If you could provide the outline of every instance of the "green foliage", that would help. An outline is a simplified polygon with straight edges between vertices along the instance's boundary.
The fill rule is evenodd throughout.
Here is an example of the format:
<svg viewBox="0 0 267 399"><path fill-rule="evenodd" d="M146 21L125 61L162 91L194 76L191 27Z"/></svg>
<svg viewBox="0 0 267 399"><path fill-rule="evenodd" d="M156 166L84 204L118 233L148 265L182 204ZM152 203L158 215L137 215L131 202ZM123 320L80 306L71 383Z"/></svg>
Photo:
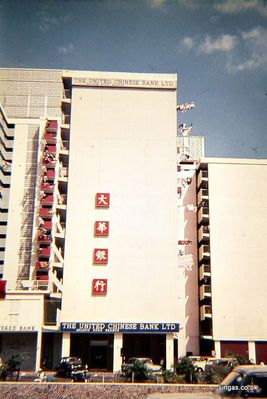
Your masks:
<svg viewBox="0 0 267 399"><path fill-rule="evenodd" d="M132 380L133 375L134 377L134 381L144 381L148 379L149 378L149 374L147 368L145 364L137 359L136 360L134 363L134 364L129 365L124 371L124 377L126 381L128 380ZM134 376L133 374L134 372Z"/></svg>
<svg viewBox="0 0 267 399"><path fill-rule="evenodd" d="M247 365L252 364L251 362L248 358L242 357L243 356L236 354L231 353L233 352L227 352L227 357L231 358L232 364L233 362L233 369L235 366L242 365Z"/></svg>
<svg viewBox="0 0 267 399"><path fill-rule="evenodd" d="M179 359L178 360L174 366L174 368L175 372L179 375L183 375L184 377L185 382L190 383L194 383L198 382L198 375L197 370L191 359L190 359L186 357L183 357Z"/></svg>
<svg viewBox="0 0 267 399"><path fill-rule="evenodd" d="M184 381L183 376L178 376L175 371L171 370L165 370L163 373L163 381L166 383L183 383Z"/></svg>
<svg viewBox="0 0 267 399"><path fill-rule="evenodd" d="M221 382L222 378L219 378L218 375L211 370L209 372L205 373L203 377L204 377L204 381L202 381L208 384L217 384Z"/></svg>
<svg viewBox="0 0 267 399"><path fill-rule="evenodd" d="M3 364L1 365L0 370L0 379L5 381L6 380L8 376L12 376L14 372L16 375L16 379L18 379L19 378L20 366L23 360L23 359L19 354L17 355L12 355L12 357Z"/></svg>

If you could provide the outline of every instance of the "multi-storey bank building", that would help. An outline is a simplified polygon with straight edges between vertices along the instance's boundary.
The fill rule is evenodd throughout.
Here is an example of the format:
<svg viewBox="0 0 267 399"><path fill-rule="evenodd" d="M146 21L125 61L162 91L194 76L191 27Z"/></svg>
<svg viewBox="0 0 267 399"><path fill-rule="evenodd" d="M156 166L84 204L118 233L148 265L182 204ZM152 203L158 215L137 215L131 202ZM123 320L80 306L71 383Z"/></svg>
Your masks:
<svg viewBox="0 0 267 399"><path fill-rule="evenodd" d="M0 93L2 106L1 145L2 166L1 171L1 243L0 346L5 359L16 351L24 356L23 368L38 368L45 357L48 367L53 367L60 356L77 355L93 369L119 370L123 358L134 356L151 356L156 363L164 358L168 367L186 351L183 326L183 298L179 296L179 285L184 277L177 267L177 243L178 239L176 145L177 118L176 105L176 75L164 75L11 69L1 69Z"/></svg>

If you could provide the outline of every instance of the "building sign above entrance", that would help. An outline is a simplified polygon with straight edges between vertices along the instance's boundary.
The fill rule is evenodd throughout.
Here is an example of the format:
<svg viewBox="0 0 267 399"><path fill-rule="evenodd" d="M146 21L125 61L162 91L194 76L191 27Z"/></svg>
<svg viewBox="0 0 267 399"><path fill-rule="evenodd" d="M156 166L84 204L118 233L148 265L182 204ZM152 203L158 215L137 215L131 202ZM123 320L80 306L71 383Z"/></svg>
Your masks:
<svg viewBox="0 0 267 399"><path fill-rule="evenodd" d="M156 89L154 88L167 89L172 89L172 90L176 89L176 80L167 80L145 79L112 79L104 78L76 77L72 77L72 85L97 87L112 87L147 88Z"/></svg>
<svg viewBox="0 0 267 399"><path fill-rule="evenodd" d="M94 322L61 322L60 327L61 331L78 332L103 333L113 333L117 332L126 333L167 333L171 332L175 333L179 332L179 323L134 323L112 322L108 323Z"/></svg>
<svg viewBox="0 0 267 399"><path fill-rule="evenodd" d="M0 332L28 332L37 331L37 330L36 326L32 325L15 325L11 324L13 325L0 325Z"/></svg>

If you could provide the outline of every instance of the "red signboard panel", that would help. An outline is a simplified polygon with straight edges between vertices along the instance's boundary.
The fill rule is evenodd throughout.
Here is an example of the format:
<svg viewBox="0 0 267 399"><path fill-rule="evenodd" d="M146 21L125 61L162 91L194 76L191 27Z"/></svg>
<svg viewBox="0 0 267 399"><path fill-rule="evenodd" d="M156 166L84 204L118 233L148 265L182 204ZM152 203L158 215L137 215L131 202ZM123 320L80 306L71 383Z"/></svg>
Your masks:
<svg viewBox="0 0 267 399"><path fill-rule="evenodd" d="M96 236L108 236L109 234L109 222L107 221L96 221L95 223L95 227L94 231Z"/></svg>
<svg viewBox="0 0 267 399"><path fill-rule="evenodd" d="M96 196L96 207L108 208L110 205L110 194L108 193L97 193Z"/></svg>
<svg viewBox="0 0 267 399"><path fill-rule="evenodd" d="M97 264L107 264L108 262L108 249L100 248L96 248L95 250L94 248L93 259L94 263Z"/></svg>
<svg viewBox="0 0 267 399"><path fill-rule="evenodd" d="M93 279L92 282L92 294L95 295L106 295L107 293L107 286L108 282L107 279Z"/></svg>

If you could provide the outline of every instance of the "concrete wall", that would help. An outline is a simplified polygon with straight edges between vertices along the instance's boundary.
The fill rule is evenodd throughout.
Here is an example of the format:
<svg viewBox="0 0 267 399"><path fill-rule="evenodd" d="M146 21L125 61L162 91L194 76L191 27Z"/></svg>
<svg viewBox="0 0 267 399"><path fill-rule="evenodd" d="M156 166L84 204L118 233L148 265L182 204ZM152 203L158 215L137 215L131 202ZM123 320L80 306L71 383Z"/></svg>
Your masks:
<svg viewBox="0 0 267 399"><path fill-rule="evenodd" d="M179 321L177 269L176 160L176 92L167 90L92 88L75 88L73 89L68 194L68 206L66 235L62 321ZM108 278L108 293L106 297L95 297L91 295L91 282L93 278ZM107 266L93 266L92 261L93 248L109 248L109 262ZM110 233L108 238L95 238L93 230L96 220L110 220ZM111 204L109 209L95 209L95 196L97 192L106 192L111 194Z"/></svg>
<svg viewBox="0 0 267 399"><path fill-rule="evenodd" d="M267 298L267 257L266 246L267 212L266 204L267 200L267 161L231 160L218 161L214 159L208 165L209 179L210 238L213 318L213 335L215 340L251 340L267 340L267 315L265 309Z"/></svg>
<svg viewBox="0 0 267 399"><path fill-rule="evenodd" d="M93 384L90 383L86 384L80 383L82 384L51 383L53 384L45 383L42 384L38 383L34 384L24 383L11 383L0 383L0 395L6 399L19 399L23 398L32 399L40 399L54 397L68 399L94 399L98 397L113 399L146 399L151 397L147 395L159 393L198 392L198 393L214 391L216 387L211 385L179 385L173 384L169 385L155 384Z"/></svg>

